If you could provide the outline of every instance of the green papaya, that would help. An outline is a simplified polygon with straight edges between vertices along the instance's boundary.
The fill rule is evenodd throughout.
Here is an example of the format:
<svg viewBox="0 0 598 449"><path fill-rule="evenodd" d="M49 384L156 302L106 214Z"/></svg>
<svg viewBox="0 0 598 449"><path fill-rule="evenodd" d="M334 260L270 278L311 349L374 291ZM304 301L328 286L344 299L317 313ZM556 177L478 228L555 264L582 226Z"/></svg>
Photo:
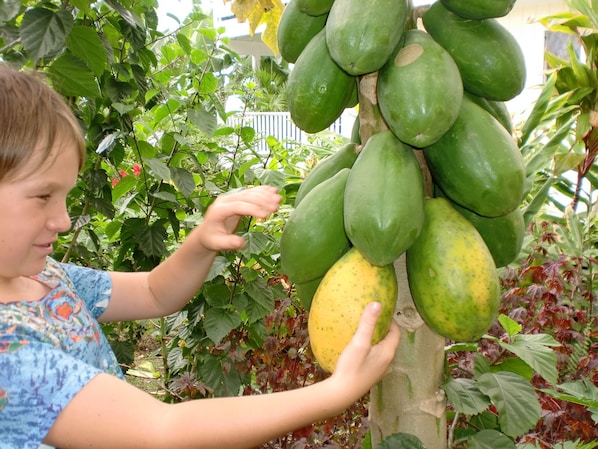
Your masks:
<svg viewBox="0 0 598 449"><path fill-rule="evenodd" d="M310 281L303 283L295 283L295 289L301 305L306 311L310 311L312 301L315 293L317 289L323 278L323 276Z"/></svg>
<svg viewBox="0 0 598 449"><path fill-rule="evenodd" d="M354 75L360 75L376 71L387 61L399 43L408 14L408 0L378 0L364 4L363 0L336 0L329 13L326 28L326 38L330 54L335 61L348 73Z"/></svg>
<svg viewBox="0 0 598 449"><path fill-rule="evenodd" d="M463 93L471 100L483 108L499 121L504 128L511 134L513 133L513 128L511 116L509 110L504 102L491 100L472 94L468 92Z"/></svg>
<svg viewBox="0 0 598 449"><path fill-rule="evenodd" d="M335 0L297 0L298 7L303 13L314 16L319 16L325 14L329 12Z"/></svg>
<svg viewBox="0 0 598 449"><path fill-rule="evenodd" d="M359 115L357 115L354 121L351 132L351 142L353 142L359 144L361 143L360 128L360 122Z"/></svg>
<svg viewBox="0 0 598 449"><path fill-rule="evenodd" d="M283 229L280 244L282 270L292 282L300 284L308 282L324 275L329 268L349 249L350 243L345 233L343 219L344 191L350 169L346 168L341 170L335 175L317 185L305 196L303 200L291 213Z"/></svg>
<svg viewBox="0 0 598 449"><path fill-rule="evenodd" d="M351 168L358 155L356 143L349 143L344 145L335 152L317 163L307 175L299 188L295 200L295 206L296 208L305 196L310 191L318 184L334 175L344 168Z"/></svg>
<svg viewBox="0 0 598 449"><path fill-rule="evenodd" d="M422 19L425 29L438 43L444 47L453 58L459 68L465 90L479 96L494 100L504 101L512 99L523 90L526 78L526 68L524 56L518 43L511 33L495 19L474 20L464 18L453 13L446 9L441 2L436 2L423 14Z"/></svg>
<svg viewBox="0 0 598 449"><path fill-rule="evenodd" d="M514 261L520 253L525 235L525 224L522 210L518 208L505 215L496 217L487 217L481 216L451 201L451 205L469 221L472 223L486 244L493 258L497 268L503 267ZM436 188L437 196L444 197L444 193Z"/></svg>
<svg viewBox="0 0 598 449"><path fill-rule="evenodd" d="M291 118L297 127L308 133L316 133L325 129L333 123L341 114L350 100L353 93L356 80L339 67L330 56L326 43L325 30L322 30L309 42L298 58L289 76L287 84L287 104Z"/></svg>
<svg viewBox="0 0 598 449"><path fill-rule="evenodd" d="M507 15L511 11L515 4L516 0L440 0L445 7L452 12L462 17L472 19L483 19L503 17Z"/></svg>
<svg viewBox="0 0 598 449"><path fill-rule="evenodd" d="M492 257L485 243L473 225L453 208L445 198L429 198L424 202L425 223L419 236L406 252L406 262L408 281L414 303L421 317L431 330L446 338L457 341L475 341L482 337L488 330L496 318L501 299L499 277Z"/></svg>
<svg viewBox="0 0 598 449"><path fill-rule="evenodd" d="M410 30L405 33L404 42L380 70L377 85L378 101L381 112L388 126L400 140L416 148L422 148L430 145L440 138L452 125L457 117L463 96L463 86L459 70L451 56L428 34L421 30Z"/></svg>
<svg viewBox="0 0 598 449"><path fill-rule="evenodd" d="M494 217L507 214L518 207L523 197L525 185L525 168L522 156L512 137L488 112L464 96L459 115L451 128L436 142L423 150L425 159L434 181L452 201L480 215Z"/></svg>
<svg viewBox="0 0 598 449"><path fill-rule="evenodd" d="M370 263L381 266L390 264L410 246L420 232L424 218L423 210L424 194L422 174L419 164L412 149L397 139L391 131L387 130L372 135L364 145L348 176L344 197L344 220L346 233L353 246L357 248Z"/></svg>
<svg viewBox="0 0 598 449"><path fill-rule="evenodd" d="M306 14L299 9L297 5L299 0L291 0L285 7L281 16L278 27L277 39L280 55L287 62L294 63L311 39L324 28L327 18L326 14L319 16L313 16Z"/></svg>

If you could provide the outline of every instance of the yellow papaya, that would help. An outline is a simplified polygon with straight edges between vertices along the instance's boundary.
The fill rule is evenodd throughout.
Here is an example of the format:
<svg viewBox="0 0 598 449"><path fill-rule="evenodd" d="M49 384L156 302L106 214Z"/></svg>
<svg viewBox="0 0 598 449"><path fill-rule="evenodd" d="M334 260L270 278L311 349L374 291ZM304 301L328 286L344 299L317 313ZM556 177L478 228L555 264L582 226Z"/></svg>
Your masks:
<svg viewBox="0 0 598 449"><path fill-rule="evenodd" d="M417 310L430 329L445 338L457 341L476 341L486 333L497 317L500 300L500 287L498 274L493 258L480 234L470 222L452 207L449 201L443 198L428 198L425 203L425 223L419 237L407 251L406 260L409 287Z"/></svg>
<svg viewBox="0 0 598 449"><path fill-rule="evenodd" d="M382 309L372 340L372 344L378 343L388 332L394 312L398 291L397 280L393 264L382 267L371 264L356 248L351 248L327 271L314 294L308 318L308 330L312 352L322 368L329 372L333 371L340 354L349 342L356 331L362 313L368 303L376 301L381 303Z"/></svg>

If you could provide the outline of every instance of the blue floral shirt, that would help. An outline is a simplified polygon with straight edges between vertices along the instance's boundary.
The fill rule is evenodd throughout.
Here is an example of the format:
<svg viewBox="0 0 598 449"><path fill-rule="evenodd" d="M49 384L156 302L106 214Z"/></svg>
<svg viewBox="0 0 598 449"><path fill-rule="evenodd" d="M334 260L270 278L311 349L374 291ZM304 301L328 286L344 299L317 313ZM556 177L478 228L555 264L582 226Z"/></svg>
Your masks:
<svg viewBox="0 0 598 449"><path fill-rule="evenodd" d="M109 303L111 291L111 281L108 273L68 264L61 264L48 257L44 271L35 278L49 287L51 291L42 300L15 302L6 304L0 303L0 448L5 449L37 449L59 414L74 396L97 374L104 372L123 378L123 374L97 320Z"/></svg>

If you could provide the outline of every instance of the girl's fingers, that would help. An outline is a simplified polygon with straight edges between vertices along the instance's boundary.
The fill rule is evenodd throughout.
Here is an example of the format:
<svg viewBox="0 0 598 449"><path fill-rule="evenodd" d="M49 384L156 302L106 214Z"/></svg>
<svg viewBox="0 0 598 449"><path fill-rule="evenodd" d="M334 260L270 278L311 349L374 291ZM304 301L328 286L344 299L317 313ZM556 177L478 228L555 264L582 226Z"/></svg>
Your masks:
<svg viewBox="0 0 598 449"><path fill-rule="evenodd" d="M375 327L381 312L381 304L377 302L370 302L365 308L362 314L356 331L353 337L354 342L363 346L370 346Z"/></svg>

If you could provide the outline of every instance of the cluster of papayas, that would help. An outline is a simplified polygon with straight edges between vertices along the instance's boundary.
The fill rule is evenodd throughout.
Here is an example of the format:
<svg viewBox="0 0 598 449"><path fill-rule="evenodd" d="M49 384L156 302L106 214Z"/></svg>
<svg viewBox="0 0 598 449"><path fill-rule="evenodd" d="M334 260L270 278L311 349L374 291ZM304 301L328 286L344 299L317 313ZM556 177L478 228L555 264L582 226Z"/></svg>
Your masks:
<svg viewBox="0 0 598 449"><path fill-rule="evenodd" d="M511 118L504 103L519 94L525 85L525 60L516 39L496 19L510 13L516 0L438 0L422 13L423 29L418 29L407 0L377 0L366 5L356 0L329 0L317 13L299 5L307 0L291 0L284 13L278 35L282 57L295 64L288 81L288 107L296 126L311 134L327 128L352 101L356 83L363 75L377 74L375 107L385 123L362 143L357 120L352 144L317 164L299 188L296 206L284 230L281 243L282 269L295 284L305 307L310 309L310 334L316 357L330 369L335 365L320 360L346 329L353 332L357 322L347 318L355 308L354 292L361 291L359 270L387 272L399 256L406 254L409 285L416 307L429 327L442 336L455 341L475 341L483 335L497 316L500 293L497 269L514 261L521 248L525 228L519 207L525 192L525 166L512 134ZM395 275L363 275L371 299L384 290L394 292ZM426 199L421 165L428 167L436 193ZM326 184L336 184L335 193L320 193ZM375 286L371 279L384 279L384 284ZM389 311L396 300L390 299Z"/></svg>

